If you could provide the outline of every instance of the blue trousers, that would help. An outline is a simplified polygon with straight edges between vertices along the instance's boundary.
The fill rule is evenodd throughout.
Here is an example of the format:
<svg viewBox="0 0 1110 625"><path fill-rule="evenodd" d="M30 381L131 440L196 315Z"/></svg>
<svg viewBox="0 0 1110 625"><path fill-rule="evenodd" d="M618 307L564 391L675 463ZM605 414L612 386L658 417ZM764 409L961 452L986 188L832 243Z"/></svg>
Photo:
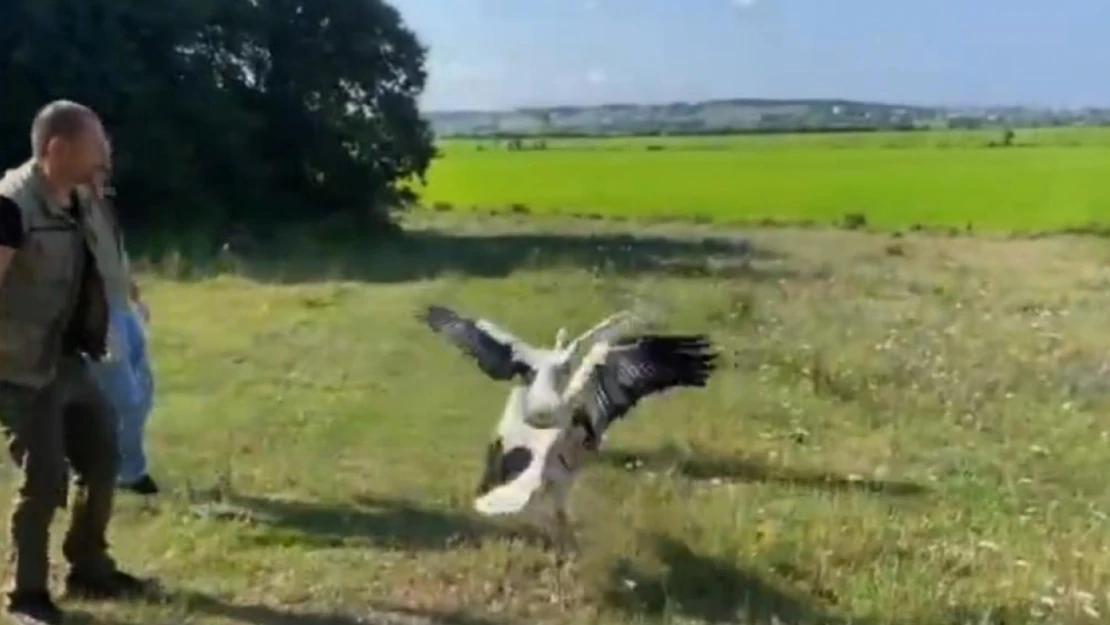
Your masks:
<svg viewBox="0 0 1110 625"><path fill-rule="evenodd" d="M145 426L153 407L154 380L148 357L145 335L138 313L132 306L112 306L110 317L114 353L112 359L93 364L92 369L98 383L116 412L119 426L119 450L120 458L118 482L122 484L131 484L147 474L147 461L144 443Z"/></svg>

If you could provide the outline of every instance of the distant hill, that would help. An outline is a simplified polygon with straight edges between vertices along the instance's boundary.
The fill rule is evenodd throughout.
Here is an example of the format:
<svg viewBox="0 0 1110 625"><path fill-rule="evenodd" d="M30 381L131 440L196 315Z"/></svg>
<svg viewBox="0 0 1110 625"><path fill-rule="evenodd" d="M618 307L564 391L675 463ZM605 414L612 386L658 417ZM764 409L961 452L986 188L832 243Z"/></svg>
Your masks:
<svg viewBox="0 0 1110 625"><path fill-rule="evenodd" d="M530 108L507 111L439 111L426 113L438 137L537 135L634 135L873 130L907 130L937 128L1021 127L1075 125L1110 125L1110 109L1051 110L1012 106L971 108L917 106L833 99L732 99L701 102L648 105L616 104L603 106Z"/></svg>

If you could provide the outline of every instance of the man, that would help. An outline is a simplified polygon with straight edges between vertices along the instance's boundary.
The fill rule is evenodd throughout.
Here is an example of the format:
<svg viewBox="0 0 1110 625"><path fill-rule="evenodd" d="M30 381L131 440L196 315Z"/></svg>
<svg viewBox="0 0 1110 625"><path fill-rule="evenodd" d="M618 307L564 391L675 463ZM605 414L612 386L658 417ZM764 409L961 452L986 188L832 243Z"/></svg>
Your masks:
<svg viewBox="0 0 1110 625"><path fill-rule="evenodd" d="M11 515L10 546L13 565L7 610L14 617L50 624L59 623L63 614L52 601L48 588L48 534L55 509L66 506L68 464L77 476L77 491L62 551L71 566L66 581L67 594L90 599L118 598L143 592L144 582L119 570L108 552L106 533L111 518L118 461L116 418L89 372L85 357L99 361L106 353L108 310L103 280L96 266L94 233L88 225L89 209L78 197L77 188L91 183L96 172L106 166L108 146L99 117L84 105L58 100L38 111L31 128L32 159L0 178L0 427L7 438L9 451L21 473Z"/></svg>
<svg viewBox="0 0 1110 625"><path fill-rule="evenodd" d="M90 195L94 210L90 216L96 237L98 267L105 283L109 312L109 354L106 359L91 366L94 376L113 407L119 423L119 472L118 485L139 495L156 495L159 491L157 484L148 473L144 445L145 425L152 408L153 378L147 358L144 332L138 310L147 310L132 274L119 223L110 199L113 194L108 184L109 169L97 173Z"/></svg>

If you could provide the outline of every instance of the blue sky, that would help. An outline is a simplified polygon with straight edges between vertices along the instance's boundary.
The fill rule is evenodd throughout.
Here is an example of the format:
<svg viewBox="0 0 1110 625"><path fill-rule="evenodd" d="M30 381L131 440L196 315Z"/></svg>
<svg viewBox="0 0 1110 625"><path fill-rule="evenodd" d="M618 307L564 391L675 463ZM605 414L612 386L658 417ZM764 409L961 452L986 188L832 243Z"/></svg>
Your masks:
<svg viewBox="0 0 1110 625"><path fill-rule="evenodd" d="M391 0L430 50L430 81L422 104L425 109L500 109L536 105L670 102L736 97L837 97L921 104L1020 104L1062 106L1110 105L1110 1L1102 0L670 0Z"/></svg>

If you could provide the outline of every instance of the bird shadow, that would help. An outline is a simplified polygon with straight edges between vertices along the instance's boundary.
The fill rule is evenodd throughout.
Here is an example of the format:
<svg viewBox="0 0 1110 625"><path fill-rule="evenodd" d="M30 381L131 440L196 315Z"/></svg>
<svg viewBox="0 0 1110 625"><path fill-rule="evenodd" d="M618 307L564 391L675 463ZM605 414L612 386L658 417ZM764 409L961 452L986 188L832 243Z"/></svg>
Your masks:
<svg viewBox="0 0 1110 625"><path fill-rule="evenodd" d="M281 237L223 250L215 239L206 239L183 253L178 242L147 243L139 253L156 269L163 268L168 277L181 279L200 278L229 269L260 282L294 284L338 280L390 283L429 279L445 275L491 278L505 277L520 269L572 266L614 276L661 275L684 277L726 278L762 282L776 282L802 275L785 266L779 253L759 247L744 238L643 235L618 232L588 234L532 231L489 233L455 232L423 227L368 241L363 237L353 240L349 232L345 238L302 236L290 242ZM176 259L171 267L167 257Z"/></svg>
<svg viewBox="0 0 1110 625"><path fill-rule="evenodd" d="M244 535L242 540L263 546L270 544L285 544L293 532L298 543L324 548L351 546L362 544L379 548L413 551L446 550L463 546L475 546L489 539L510 539L547 547L551 541L539 529L488 522L468 515L425 506L401 499L377 496L358 496L349 503L330 503L291 499L236 495L217 508L197 508L206 516L241 521L275 530Z"/></svg>
<svg viewBox="0 0 1110 625"><path fill-rule="evenodd" d="M955 606L926 615L900 615L896 620L859 618L844 614L842 602L833 589L816 585L814 578L784 565L775 567L766 575L743 570L729 560L698 553L677 538L657 535L649 541L660 565L649 571L627 559L618 560L611 568L602 599L608 607L639 619L664 620L675 619L711 623L740 622L756 624L801 625L908 625L922 623L937 625L1000 625L1017 622L1029 614L1029 606ZM809 586L805 591L798 589L800 585Z"/></svg>
<svg viewBox="0 0 1110 625"><path fill-rule="evenodd" d="M838 492L861 492L901 497L924 495L930 491L927 487L913 482L897 480L884 480L840 475L832 472L797 469L784 466L773 467L748 459L714 455L688 455L679 451L665 448L660 450L603 450L598 458L602 463L627 470L646 470L679 475L688 479L700 481L718 479L726 481L734 481L779 484L819 489Z"/></svg>
<svg viewBox="0 0 1110 625"><path fill-rule="evenodd" d="M840 623L814 599L772 583L753 573L741 570L728 560L697 553L680 540L665 536L656 536L651 539L652 548L661 565L660 572L649 572L626 559L619 560L611 568L604 600L608 606L625 613L654 618L679 616L701 622L734 622L743 614L744 622L763 623L776 619L788 623Z"/></svg>

